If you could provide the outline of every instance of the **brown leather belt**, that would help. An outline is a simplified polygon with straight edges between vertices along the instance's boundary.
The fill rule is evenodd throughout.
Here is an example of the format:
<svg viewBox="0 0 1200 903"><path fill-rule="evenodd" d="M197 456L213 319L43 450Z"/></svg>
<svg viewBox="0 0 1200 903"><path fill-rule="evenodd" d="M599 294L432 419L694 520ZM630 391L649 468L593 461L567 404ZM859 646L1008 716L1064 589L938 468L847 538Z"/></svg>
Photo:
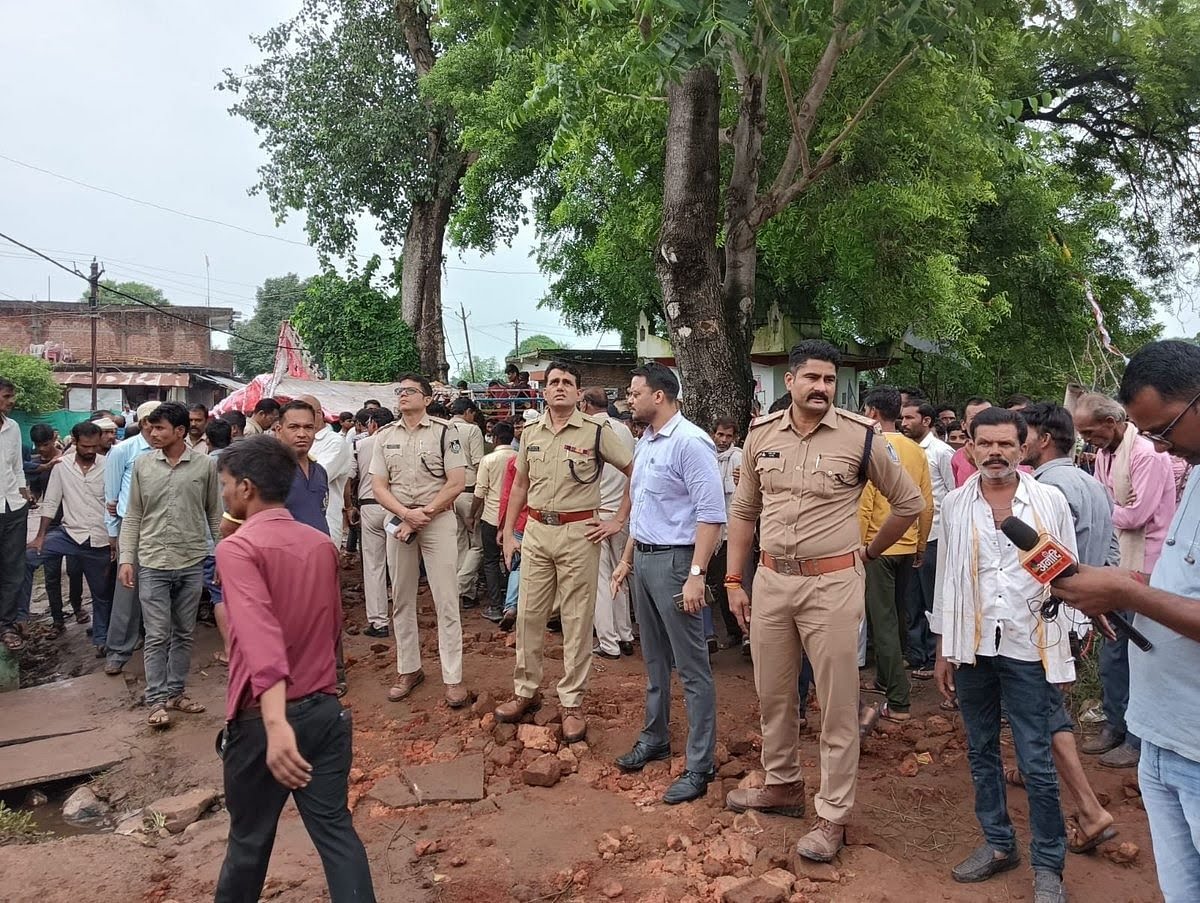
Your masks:
<svg viewBox="0 0 1200 903"><path fill-rule="evenodd" d="M593 510L570 512L555 512L540 510L528 509L528 516L545 525L558 526L592 519L595 515Z"/></svg>
<svg viewBox="0 0 1200 903"><path fill-rule="evenodd" d="M850 552L835 556L813 559L799 559L792 557L776 557L764 552L760 553L760 562L763 567L785 576L803 576L808 577L819 576L853 567L858 553Z"/></svg>

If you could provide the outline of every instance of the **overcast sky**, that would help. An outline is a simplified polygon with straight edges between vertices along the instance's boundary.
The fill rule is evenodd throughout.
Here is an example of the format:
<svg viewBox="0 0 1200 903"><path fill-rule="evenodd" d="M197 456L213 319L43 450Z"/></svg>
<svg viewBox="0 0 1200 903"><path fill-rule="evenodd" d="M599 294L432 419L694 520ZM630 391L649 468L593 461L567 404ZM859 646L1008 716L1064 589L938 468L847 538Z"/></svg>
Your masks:
<svg viewBox="0 0 1200 903"><path fill-rule="evenodd" d="M0 159L0 231L85 269L93 254L105 264L108 278L155 283L176 304L205 304L205 256L211 264L211 302L251 314L255 289L265 278L293 271L304 277L317 271L316 255L306 246L299 213L278 229L264 199L246 194L264 157L249 125L226 114L229 96L214 90L224 66L239 68L257 59L248 35L261 33L294 12L296 0L177 0L155 3L133 0L76 3L6 3L0 46L0 155L124 195L299 243L263 238L134 203ZM538 331L576 347L616 347L615 335L574 336L551 311L536 307L547 285L530 256L532 235L525 233L509 248L487 257L450 251L444 293L451 360L464 355L462 327L450 314L462 303L469 313L474 354L501 357L512 347L512 319L521 320L523 336ZM0 297L76 299L85 283L0 241ZM1200 333L1200 316L1190 307L1160 314L1170 334ZM363 243L361 253L383 249Z"/></svg>
<svg viewBox="0 0 1200 903"><path fill-rule="evenodd" d="M7 3L0 35L0 82L8 87L0 96L0 155L98 187L187 213L296 241L299 245L255 236L127 201L0 159L0 231L85 270L94 254L106 265L106 278L151 282L175 304L205 304L205 255L210 261L212 303L252 314L255 289L265 278L292 272L306 277L317 270L316 254L307 247L300 213L277 229L265 199L246 194L265 158L248 123L226 114L230 95L213 90L225 66L239 68L258 59L248 38L289 17L298 5L294 0L177 0L156 3L110 0L104 3ZM536 307L548 284L530 256L533 234L525 233L509 248L485 257L450 249L443 292L453 373L455 355L465 360L463 330L456 314L460 301L467 309L474 355L503 357L513 345L513 319L520 320L522 336L540 332L574 347L616 347L616 335L575 336L552 311ZM77 299L86 283L0 240L0 298ZM363 242L360 253L383 251L381 246Z"/></svg>

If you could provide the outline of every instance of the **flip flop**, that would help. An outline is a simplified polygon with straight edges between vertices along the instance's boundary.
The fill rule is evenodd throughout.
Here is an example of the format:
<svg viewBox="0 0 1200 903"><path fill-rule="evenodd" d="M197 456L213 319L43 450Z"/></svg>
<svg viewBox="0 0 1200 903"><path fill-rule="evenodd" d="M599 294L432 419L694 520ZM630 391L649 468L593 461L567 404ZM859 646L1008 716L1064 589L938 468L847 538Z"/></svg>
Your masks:
<svg viewBox="0 0 1200 903"><path fill-rule="evenodd" d="M942 710L951 712L960 710L957 700L943 700L938 707Z"/></svg>
<svg viewBox="0 0 1200 903"><path fill-rule="evenodd" d="M1118 832L1114 826L1110 825L1091 837L1086 836L1079 825L1076 817L1067 818L1068 848L1071 853L1078 854L1085 854L1094 850L1103 843L1113 839L1117 836ZM1077 837L1083 839L1075 841Z"/></svg>
<svg viewBox="0 0 1200 903"><path fill-rule="evenodd" d="M1004 774L1006 783L1015 787L1024 787L1025 783L1022 775L1018 767L1004 768Z"/></svg>
<svg viewBox="0 0 1200 903"><path fill-rule="evenodd" d="M219 651L213 653L213 661L217 664L228 668L229 662L228 656L223 652Z"/></svg>

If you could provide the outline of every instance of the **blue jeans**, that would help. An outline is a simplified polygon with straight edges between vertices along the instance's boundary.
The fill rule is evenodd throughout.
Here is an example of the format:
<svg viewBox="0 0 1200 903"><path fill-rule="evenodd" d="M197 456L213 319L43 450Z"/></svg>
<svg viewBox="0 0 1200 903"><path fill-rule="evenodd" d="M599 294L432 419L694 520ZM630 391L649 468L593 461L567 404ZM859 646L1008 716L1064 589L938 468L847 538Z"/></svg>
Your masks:
<svg viewBox="0 0 1200 903"><path fill-rule="evenodd" d="M1135 749L1141 748L1139 739L1127 731L1125 715L1129 699L1129 685L1128 638L1122 633L1118 633L1116 642L1103 638L1099 655L1099 669L1102 688L1103 707L1109 727L1114 731L1125 736L1125 743ZM1132 620L1132 613L1128 611L1118 612L1125 616L1126 620Z"/></svg>
<svg viewBox="0 0 1200 903"><path fill-rule="evenodd" d="M504 606L504 611L512 611L517 609L519 593L520 575L520 567L509 572L507 590ZM516 540L520 542L523 534L519 533L514 533Z"/></svg>
<svg viewBox="0 0 1200 903"><path fill-rule="evenodd" d="M1006 786L1000 751L1000 720L1002 699L1012 732L1019 766L1028 795L1032 838L1030 858L1032 866L1062 874L1066 850L1065 825L1060 803L1057 774L1051 753L1052 729L1060 717L1061 692L1048 682L1041 662L1026 662L1000 656L978 656L974 665L959 666L955 673L955 685L969 745L968 756L975 794L975 811L987 843L997 851L1008 853L1016 849L1016 837L1006 807Z"/></svg>
<svg viewBox="0 0 1200 903"><path fill-rule="evenodd" d="M1139 783L1150 826L1160 889L1167 903L1191 903L1200 899L1200 763L1143 740L1139 765Z"/></svg>
<svg viewBox="0 0 1200 903"><path fill-rule="evenodd" d="M45 556L49 559L47 573L50 568L57 568L62 558L74 559L79 562L92 597L92 643L98 647L105 647L112 604L115 571L108 545L93 547L90 542L79 544L63 530L57 529L47 533L43 547ZM51 604L54 620L59 623L63 617L60 588L57 612L53 612L55 599L51 596Z"/></svg>

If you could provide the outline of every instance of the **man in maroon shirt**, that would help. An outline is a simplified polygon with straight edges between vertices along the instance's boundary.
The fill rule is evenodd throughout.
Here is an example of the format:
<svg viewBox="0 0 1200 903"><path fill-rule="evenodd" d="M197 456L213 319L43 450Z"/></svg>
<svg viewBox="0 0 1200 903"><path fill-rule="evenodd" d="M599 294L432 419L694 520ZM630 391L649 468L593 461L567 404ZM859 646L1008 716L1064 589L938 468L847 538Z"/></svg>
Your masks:
<svg viewBox="0 0 1200 903"><path fill-rule="evenodd" d="M226 801L231 818L227 851L215 894L216 903L252 903L260 898L282 808L291 794L323 863L332 902L371 903L375 900L366 852L355 831L347 802L352 750L351 717L335 697L335 648L342 629L337 551L326 534L295 520L285 506L297 464L289 450L270 436L248 438L224 451L219 462L223 501L230 516L244 521L236 533L217 544L216 557L229 624L229 680L222 747Z"/></svg>

